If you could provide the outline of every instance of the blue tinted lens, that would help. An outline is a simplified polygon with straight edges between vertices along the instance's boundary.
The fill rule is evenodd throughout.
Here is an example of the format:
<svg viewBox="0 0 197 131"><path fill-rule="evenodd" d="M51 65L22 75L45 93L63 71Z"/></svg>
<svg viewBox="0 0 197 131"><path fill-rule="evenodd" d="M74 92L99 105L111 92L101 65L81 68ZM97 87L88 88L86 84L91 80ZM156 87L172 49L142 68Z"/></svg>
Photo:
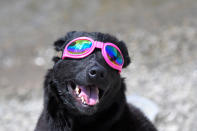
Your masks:
<svg viewBox="0 0 197 131"><path fill-rule="evenodd" d="M105 49L109 60L116 65L121 66L123 63L123 58L121 54L115 47L108 45L107 45Z"/></svg>
<svg viewBox="0 0 197 131"><path fill-rule="evenodd" d="M83 54L87 52L92 46L92 42L88 40L77 40L73 42L67 47L67 51L71 54Z"/></svg>

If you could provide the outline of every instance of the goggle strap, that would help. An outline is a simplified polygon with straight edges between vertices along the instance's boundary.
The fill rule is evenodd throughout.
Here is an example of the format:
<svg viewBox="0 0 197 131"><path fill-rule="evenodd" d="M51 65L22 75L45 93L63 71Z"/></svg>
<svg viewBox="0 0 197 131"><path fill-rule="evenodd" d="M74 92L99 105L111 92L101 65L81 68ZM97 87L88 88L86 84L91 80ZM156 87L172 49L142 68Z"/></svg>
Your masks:
<svg viewBox="0 0 197 131"><path fill-rule="evenodd" d="M63 51L58 51L56 55L61 58L62 58Z"/></svg>
<svg viewBox="0 0 197 131"><path fill-rule="evenodd" d="M102 49L102 48L104 44L104 43L99 41L95 41L95 47L98 48Z"/></svg>

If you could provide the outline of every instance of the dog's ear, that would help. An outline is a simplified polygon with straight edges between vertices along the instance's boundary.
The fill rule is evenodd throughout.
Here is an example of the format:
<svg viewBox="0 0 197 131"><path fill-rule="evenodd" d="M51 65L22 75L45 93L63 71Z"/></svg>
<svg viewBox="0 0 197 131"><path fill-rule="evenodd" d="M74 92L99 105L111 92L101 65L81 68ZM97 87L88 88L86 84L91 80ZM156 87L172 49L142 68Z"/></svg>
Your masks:
<svg viewBox="0 0 197 131"><path fill-rule="evenodd" d="M68 32L65 36L60 38L54 42L54 46L56 51L63 51L63 49L65 45L66 42L70 40L68 39L71 39L73 35L76 31L70 31L72 32Z"/></svg>
<svg viewBox="0 0 197 131"><path fill-rule="evenodd" d="M61 59L63 50L63 47L66 40L65 37L61 37L63 38L60 38L54 42L54 45L55 49L57 52L56 56L54 56L52 60L56 63L57 62Z"/></svg>
<svg viewBox="0 0 197 131"><path fill-rule="evenodd" d="M60 38L54 42L54 46L56 51L62 51L63 46L66 40L66 39L67 38L64 37Z"/></svg>
<svg viewBox="0 0 197 131"><path fill-rule="evenodd" d="M53 60L55 63L61 59L63 51L67 41L69 41L69 39L71 39L73 35L76 31L70 31L72 32L68 32L65 36L60 38L54 42L54 47L57 52L58 52L57 55L58 56L53 57Z"/></svg>
<svg viewBox="0 0 197 131"><path fill-rule="evenodd" d="M119 43L121 50L122 53L124 58L124 63L123 68L127 67L130 63L131 62L130 57L128 51L128 50L125 43L123 41L119 41Z"/></svg>

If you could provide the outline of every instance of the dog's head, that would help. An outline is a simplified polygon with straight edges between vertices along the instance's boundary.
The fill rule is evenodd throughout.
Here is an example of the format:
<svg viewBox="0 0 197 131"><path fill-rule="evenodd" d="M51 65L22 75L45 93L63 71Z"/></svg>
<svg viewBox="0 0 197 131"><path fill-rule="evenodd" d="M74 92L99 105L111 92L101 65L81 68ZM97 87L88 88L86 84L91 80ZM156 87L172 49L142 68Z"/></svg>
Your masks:
<svg viewBox="0 0 197 131"><path fill-rule="evenodd" d="M51 83L52 83L51 89L54 94L56 100L63 105L60 107L64 108L70 112L76 114L86 115L90 115L100 111L104 110L112 104L119 97L118 94L120 92L124 92L124 86L120 85L123 84L123 80L120 76L119 71L112 68L108 65L102 55L101 50L96 48L92 53L84 58L77 59L69 58L61 59L61 57L54 57L54 61L55 63L51 73L52 75ZM127 49L125 43L108 34L104 34L96 32L89 33L85 32L78 32L75 31L67 33L65 37L58 39L54 44L56 51L63 51L66 45L72 40L79 37L88 37L96 41L107 42L114 43L121 51L124 58L124 62L123 67L124 68L129 65L130 61Z"/></svg>

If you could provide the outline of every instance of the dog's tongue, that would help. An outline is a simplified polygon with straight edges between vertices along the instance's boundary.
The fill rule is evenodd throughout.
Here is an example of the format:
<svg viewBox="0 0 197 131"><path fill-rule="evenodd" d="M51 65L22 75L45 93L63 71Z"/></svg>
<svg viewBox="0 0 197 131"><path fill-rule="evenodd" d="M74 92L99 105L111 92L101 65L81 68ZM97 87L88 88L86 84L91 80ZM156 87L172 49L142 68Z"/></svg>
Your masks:
<svg viewBox="0 0 197 131"><path fill-rule="evenodd" d="M95 105L99 100L98 101L99 97L98 94L99 96L99 91L97 87L82 86L80 86L78 87L82 90L81 91L79 95L79 97L83 96L85 100L85 102L89 105Z"/></svg>

